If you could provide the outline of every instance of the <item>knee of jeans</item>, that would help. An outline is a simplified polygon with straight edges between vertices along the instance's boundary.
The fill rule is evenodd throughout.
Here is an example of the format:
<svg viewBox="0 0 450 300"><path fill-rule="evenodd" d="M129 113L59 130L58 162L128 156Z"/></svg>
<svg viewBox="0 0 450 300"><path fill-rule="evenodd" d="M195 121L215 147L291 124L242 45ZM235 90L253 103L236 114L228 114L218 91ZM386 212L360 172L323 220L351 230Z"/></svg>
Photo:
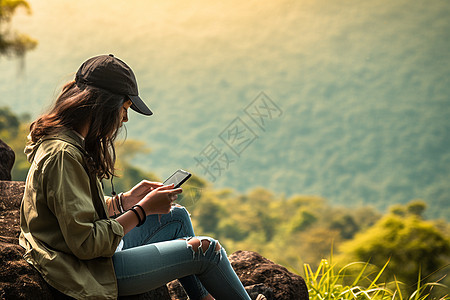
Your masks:
<svg viewBox="0 0 450 300"><path fill-rule="evenodd" d="M210 248L212 243L216 245L214 247L214 252L217 253L221 250L221 246L219 242L218 241L211 238L201 237L202 238L195 237L188 240L187 241L188 244L194 252L194 253L198 253L200 250L204 255Z"/></svg>
<svg viewBox="0 0 450 300"><path fill-rule="evenodd" d="M189 219L190 221L190 214L185 207L180 205L175 205L177 206L172 206L171 211L172 216L176 217L180 219Z"/></svg>

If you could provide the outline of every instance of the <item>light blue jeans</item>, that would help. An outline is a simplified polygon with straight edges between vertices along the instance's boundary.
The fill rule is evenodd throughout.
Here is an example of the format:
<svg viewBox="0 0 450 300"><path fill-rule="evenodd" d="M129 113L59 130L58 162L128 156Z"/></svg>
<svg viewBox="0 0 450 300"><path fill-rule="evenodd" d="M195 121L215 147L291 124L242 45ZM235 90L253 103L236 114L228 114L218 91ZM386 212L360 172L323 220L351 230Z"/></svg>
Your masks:
<svg viewBox="0 0 450 300"><path fill-rule="evenodd" d="M122 250L114 253L113 260L118 286L119 296L139 294L159 287L175 279L179 280L191 300L201 299L210 293L215 299L250 299L239 279L232 268L224 249L216 250L217 241L209 237L196 237L201 241L207 239L210 243L209 248L204 253L201 246L196 253L187 242L188 239L195 236L189 213L184 207L174 206L169 214L147 216L146 222L141 226L135 228L125 235L123 239L124 245Z"/></svg>

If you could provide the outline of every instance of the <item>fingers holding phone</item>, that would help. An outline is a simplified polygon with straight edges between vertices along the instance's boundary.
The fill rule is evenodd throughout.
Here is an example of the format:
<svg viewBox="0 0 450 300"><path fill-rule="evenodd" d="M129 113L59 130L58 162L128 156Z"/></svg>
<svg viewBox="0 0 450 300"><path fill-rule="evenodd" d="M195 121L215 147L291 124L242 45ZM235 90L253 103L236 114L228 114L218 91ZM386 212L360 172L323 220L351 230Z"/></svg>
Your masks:
<svg viewBox="0 0 450 300"><path fill-rule="evenodd" d="M168 178L164 182L162 186L157 187L149 192L140 202L147 214L164 214L169 213L171 207L173 202L178 198L178 194L182 193L181 185L188 180L192 175L188 172L180 169L175 172Z"/></svg>
<svg viewBox="0 0 450 300"><path fill-rule="evenodd" d="M178 194L182 193L182 188L175 188L175 184L171 183L173 184L167 185L164 186L169 188L165 191L167 191L167 195L169 200L171 203L178 199Z"/></svg>
<svg viewBox="0 0 450 300"><path fill-rule="evenodd" d="M152 214L166 214L170 211L172 203L183 190L179 188L174 189L174 184L170 184L172 185L167 185L161 186L153 190L146 195L139 203L144 209L147 215Z"/></svg>
<svg viewBox="0 0 450 300"><path fill-rule="evenodd" d="M155 182L147 180L142 180L142 181L133 187L130 191L123 193L123 198L125 199L124 204L127 208L132 206L136 204L146 195L151 191L161 186L163 186L163 184L159 182Z"/></svg>

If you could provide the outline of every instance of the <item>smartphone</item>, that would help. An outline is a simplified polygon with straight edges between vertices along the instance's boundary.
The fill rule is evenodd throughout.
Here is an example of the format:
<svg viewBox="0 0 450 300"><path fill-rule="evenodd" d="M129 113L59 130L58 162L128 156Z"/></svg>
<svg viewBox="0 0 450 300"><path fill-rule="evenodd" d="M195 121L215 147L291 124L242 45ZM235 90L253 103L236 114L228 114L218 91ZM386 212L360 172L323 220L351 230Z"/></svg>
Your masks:
<svg viewBox="0 0 450 300"><path fill-rule="evenodd" d="M180 169L175 172L168 178L162 183L165 185L169 185L173 183L175 185L174 188L178 188L179 187L191 177L191 173L188 172L181 169Z"/></svg>

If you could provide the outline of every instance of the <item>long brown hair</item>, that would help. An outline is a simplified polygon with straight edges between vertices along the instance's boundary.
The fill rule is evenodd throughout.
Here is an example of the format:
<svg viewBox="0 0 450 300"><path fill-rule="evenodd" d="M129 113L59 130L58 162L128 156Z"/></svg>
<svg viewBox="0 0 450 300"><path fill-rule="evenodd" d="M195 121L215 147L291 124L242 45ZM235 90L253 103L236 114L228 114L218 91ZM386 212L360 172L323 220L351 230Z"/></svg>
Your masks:
<svg viewBox="0 0 450 300"><path fill-rule="evenodd" d="M30 134L32 142L36 142L41 138L47 135L56 133L67 128L75 130L79 130L88 123L89 129L85 141L85 149L91 157L91 163L88 167L101 179L108 179L116 174L114 173L115 153L114 142L117 136L122 120L121 109L125 100L125 96L114 94L102 89L76 83L73 80L65 85L53 106L48 113L41 116L30 125Z"/></svg>

